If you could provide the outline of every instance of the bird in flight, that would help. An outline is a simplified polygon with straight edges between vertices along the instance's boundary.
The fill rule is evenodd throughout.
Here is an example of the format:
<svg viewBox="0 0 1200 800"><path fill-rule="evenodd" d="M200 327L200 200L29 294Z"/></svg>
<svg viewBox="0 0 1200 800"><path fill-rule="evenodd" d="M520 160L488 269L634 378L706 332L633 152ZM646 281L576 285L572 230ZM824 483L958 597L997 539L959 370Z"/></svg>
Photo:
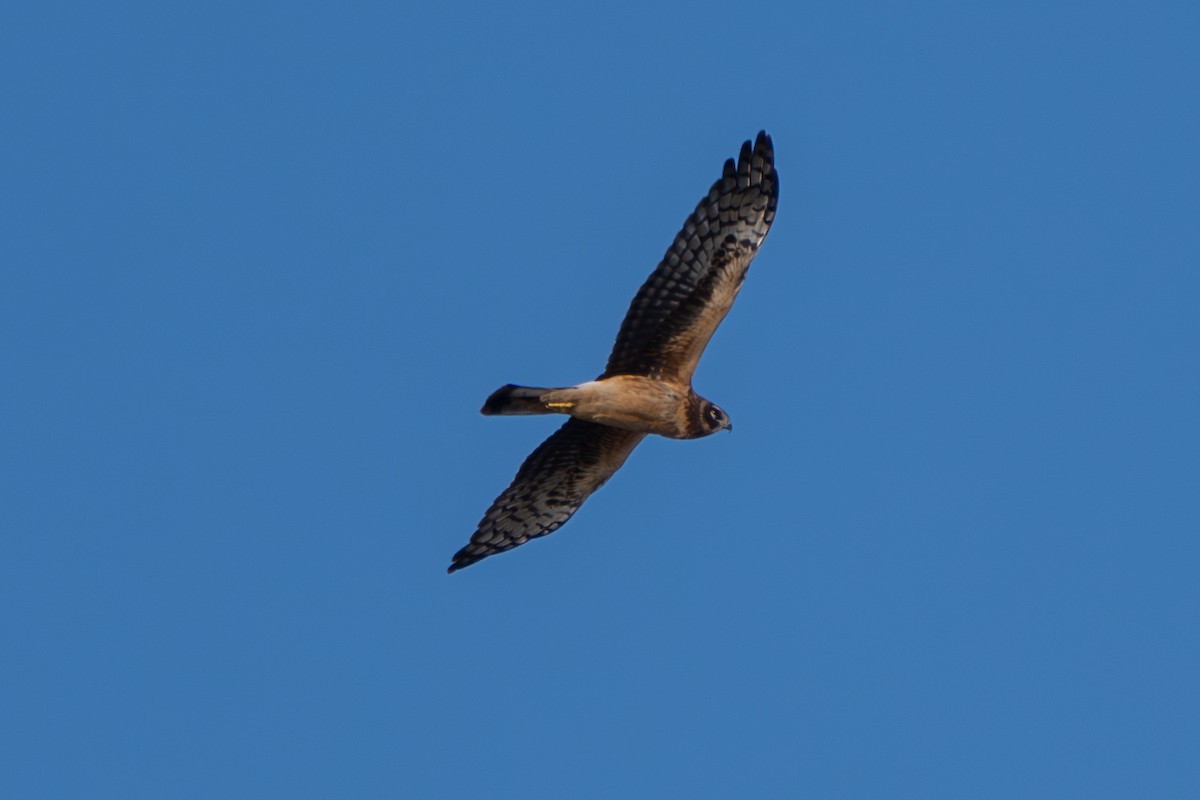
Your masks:
<svg viewBox="0 0 1200 800"><path fill-rule="evenodd" d="M760 131L753 144L744 142L737 160L726 160L722 174L686 220L664 257L637 293L626 314L604 372L595 380L564 388L538 388L508 384L490 395L481 410L484 415L568 414L571 418L527 457L510 486L489 507L467 545L453 556L450 573L559 529L618 468L647 433L675 439L694 439L733 427L723 409L694 393L690 382L704 348L733 303L749 267L773 221L779 194L771 137Z"/></svg>

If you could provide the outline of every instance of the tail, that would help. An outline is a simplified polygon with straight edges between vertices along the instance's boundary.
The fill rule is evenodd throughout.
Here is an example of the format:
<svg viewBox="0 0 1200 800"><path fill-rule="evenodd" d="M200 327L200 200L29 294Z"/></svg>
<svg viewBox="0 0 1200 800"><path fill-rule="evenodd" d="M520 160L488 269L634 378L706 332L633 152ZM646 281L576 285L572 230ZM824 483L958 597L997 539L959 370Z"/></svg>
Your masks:
<svg viewBox="0 0 1200 800"><path fill-rule="evenodd" d="M495 391L487 400L481 410L483 415L520 415L553 413L552 409L547 408L541 398L543 394L555 390L544 388L518 386L512 384L508 384Z"/></svg>

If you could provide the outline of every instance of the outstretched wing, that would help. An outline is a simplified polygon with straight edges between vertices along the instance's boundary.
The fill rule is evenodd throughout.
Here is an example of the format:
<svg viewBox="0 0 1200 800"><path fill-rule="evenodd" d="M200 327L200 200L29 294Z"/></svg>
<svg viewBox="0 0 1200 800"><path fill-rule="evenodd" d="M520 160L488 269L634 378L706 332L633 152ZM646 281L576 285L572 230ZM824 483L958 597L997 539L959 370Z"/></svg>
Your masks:
<svg viewBox="0 0 1200 800"><path fill-rule="evenodd" d="M534 450L525 460L512 483L490 506L467 545L455 554L448 572L454 572L491 555L511 549L531 539L551 533L563 525L578 509L590 494L600 487L624 462L629 454L645 435L572 418Z"/></svg>
<svg viewBox="0 0 1200 800"><path fill-rule="evenodd" d="M733 303L749 266L774 219L778 195L778 178L774 169L772 140L765 132L759 132L752 148L749 141L743 143L736 166L732 158L725 163L723 173L685 222L666 255L633 299L602 377L629 374L689 382L705 346Z"/></svg>

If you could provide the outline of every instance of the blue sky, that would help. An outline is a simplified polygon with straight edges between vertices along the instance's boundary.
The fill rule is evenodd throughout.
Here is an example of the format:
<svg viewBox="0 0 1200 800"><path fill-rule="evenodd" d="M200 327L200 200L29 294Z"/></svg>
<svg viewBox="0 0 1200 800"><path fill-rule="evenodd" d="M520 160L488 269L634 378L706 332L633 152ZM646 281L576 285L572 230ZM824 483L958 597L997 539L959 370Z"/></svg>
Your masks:
<svg viewBox="0 0 1200 800"><path fill-rule="evenodd" d="M1191 3L643 4L13 4L0 13L2 118L0 486L0 793L7 797L572 797L1195 797L1200 793L1199 376L1200 65ZM737 432L692 442L649 440L560 533L448 577L444 570L488 504L557 420L482 418L477 407L501 383L571 384L599 373L628 302L727 157L762 127L774 136L781 182L780 213L737 303L708 349L694 383L734 418Z"/></svg>

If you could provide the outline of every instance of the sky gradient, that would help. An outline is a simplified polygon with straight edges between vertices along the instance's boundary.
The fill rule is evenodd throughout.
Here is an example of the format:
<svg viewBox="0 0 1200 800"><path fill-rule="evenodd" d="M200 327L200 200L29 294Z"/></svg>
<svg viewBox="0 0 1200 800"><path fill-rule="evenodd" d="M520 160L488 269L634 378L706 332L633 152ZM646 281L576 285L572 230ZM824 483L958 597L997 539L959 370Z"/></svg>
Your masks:
<svg viewBox="0 0 1200 800"><path fill-rule="evenodd" d="M1094 3L700 4L218 4L186 9L151 3L19 3L0 12L0 87L3 91L0 454L0 795L8 798L495 797L1192 798L1200 795L1200 510L1200 276L1200 56L1195 5ZM500 384L569 385L598 375L629 301L729 156L761 127L773 135L782 190L775 224L695 377L696 389L730 413L737 431L692 442L649 439L560 532L447 577L449 558L556 419L480 417L479 405Z"/></svg>

